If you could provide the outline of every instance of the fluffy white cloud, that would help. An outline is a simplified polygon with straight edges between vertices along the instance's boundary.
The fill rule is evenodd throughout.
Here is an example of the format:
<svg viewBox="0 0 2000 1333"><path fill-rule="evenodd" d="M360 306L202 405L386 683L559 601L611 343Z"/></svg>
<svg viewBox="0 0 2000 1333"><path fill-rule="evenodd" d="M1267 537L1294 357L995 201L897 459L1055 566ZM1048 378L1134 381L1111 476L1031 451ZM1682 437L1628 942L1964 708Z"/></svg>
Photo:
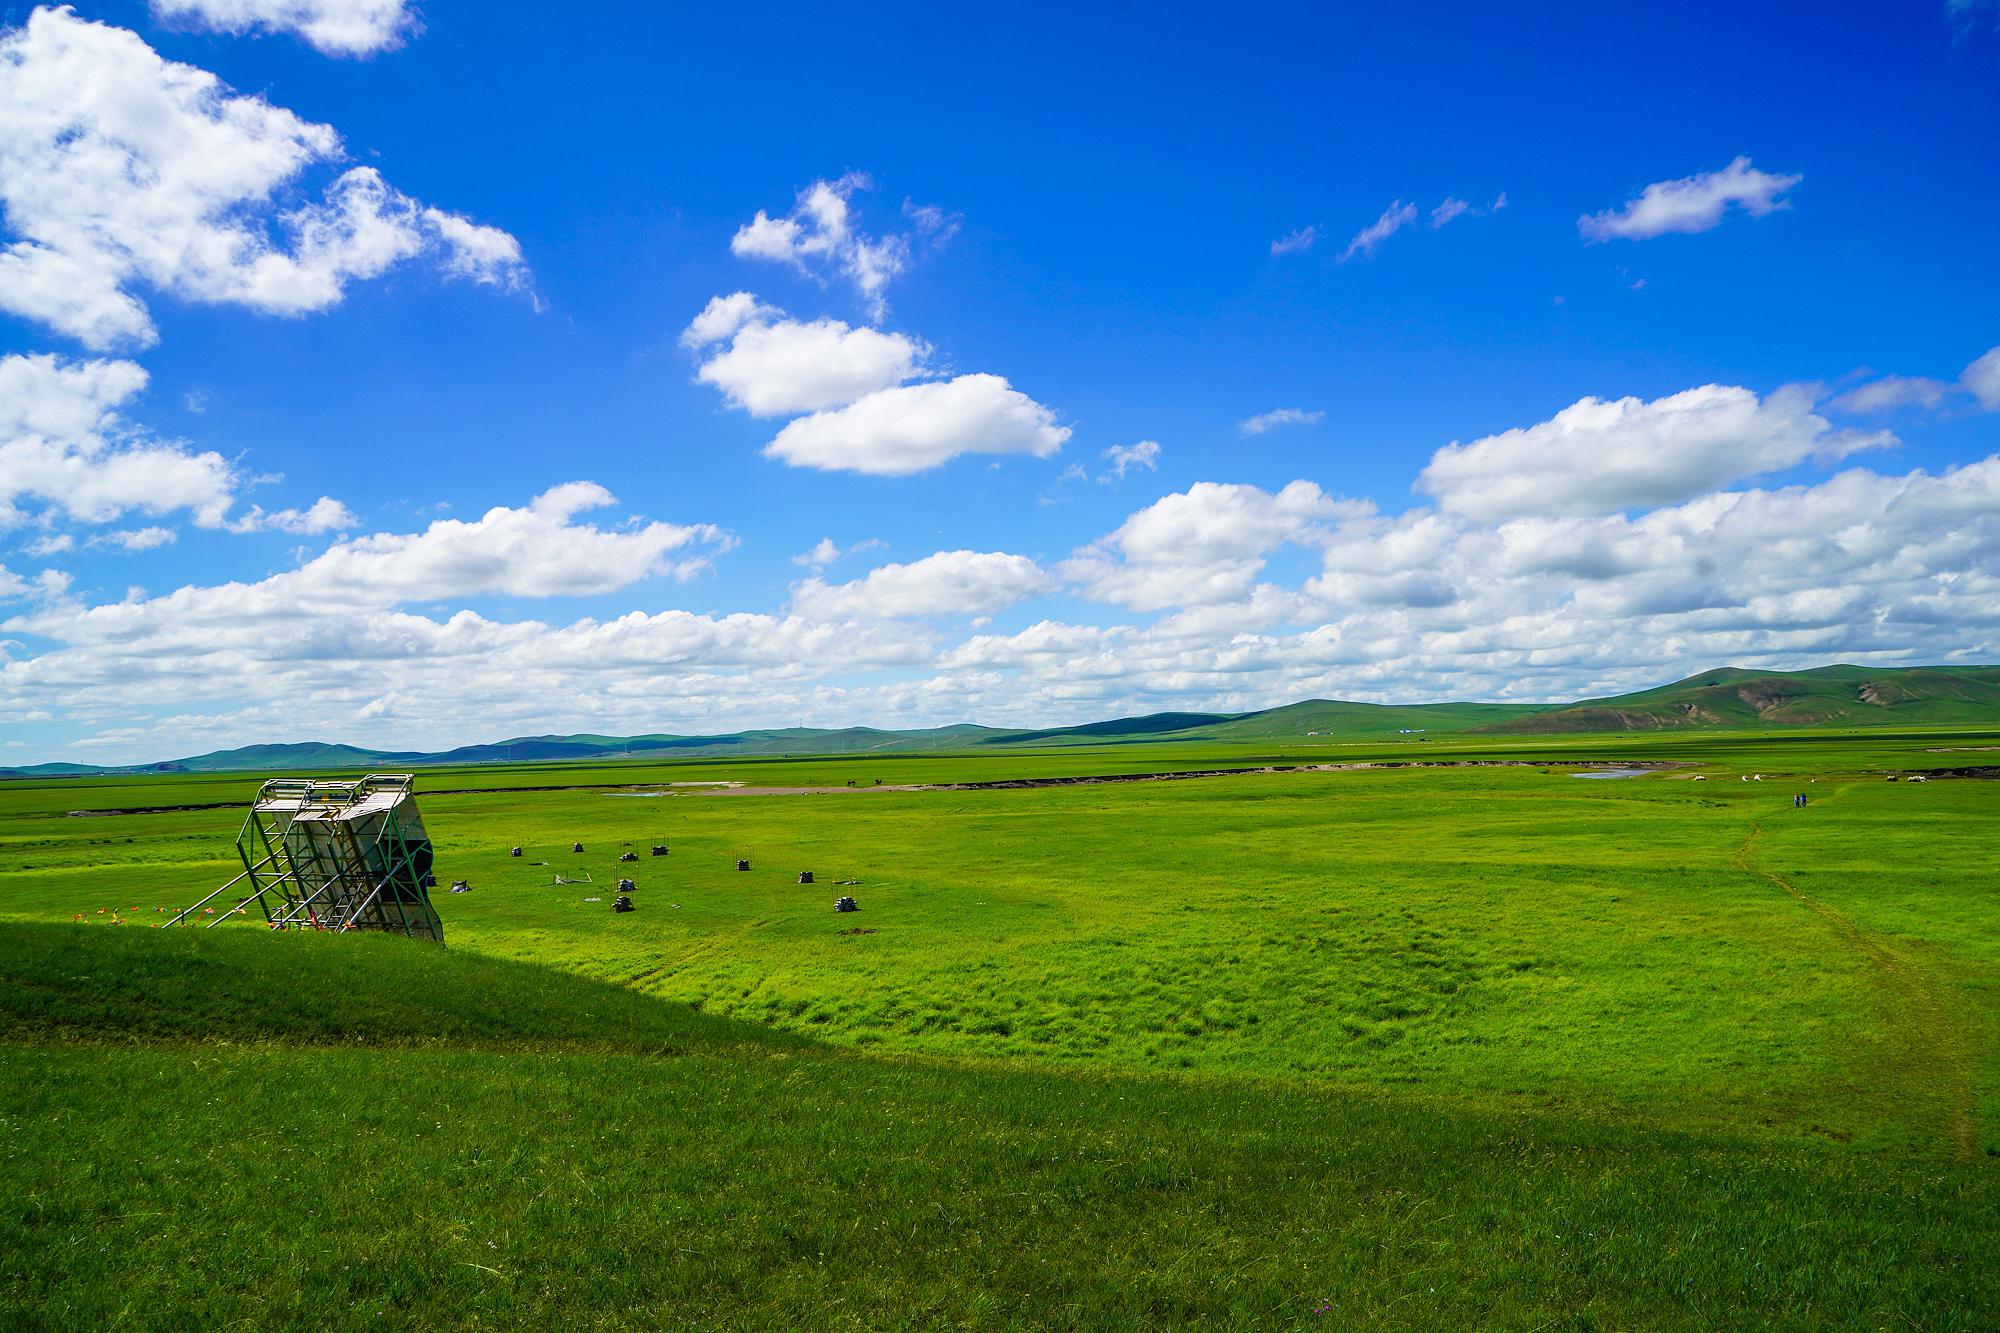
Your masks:
<svg viewBox="0 0 2000 1333"><path fill-rule="evenodd" d="M41 501L44 522L57 517L92 524L112 522L129 513L160 515L185 510L199 526L245 532L268 528L305 534L351 524L354 519L340 503L324 496L307 510L288 509L269 515L254 507L243 517L227 516L243 480L220 454L148 439L120 420L117 411L145 387L148 375L135 363L119 360L66 361L49 354L0 356L0 528L27 520L24 503Z"/></svg>
<svg viewBox="0 0 2000 1333"><path fill-rule="evenodd" d="M51 354L0 356L0 438L34 436L58 439L76 439L99 434L115 424L117 409L139 393L148 382L147 372L134 362L119 360L65 361Z"/></svg>
<svg viewBox="0 0 2000 1333"><path fill-rule="evenodd" d="M921 383L932 349L917 339L828 318L802 322L742 291L712 298L681 335L681 343L701 358L696 378L717 387L733 405L758 416L795 416L764 449L764 455L796 466L902 476L936 467L966 453L1049 455L1057 451L1072 432L1053 413L994 374L969 374ZM908 253L907 237L877 243L852 228L847 199L867 178L852 174L836 182L819 181L802 193L791 215L774 219L761 211L733 237L732 248L739 256L785 261L809 272L839 271L852 279L879 319L882 289ZM920 233L941 241L957 229L957 219L936 208L904 205Z"/></svg>
<svg viewBox="0 0 2000 1333"><path fill-rule="evenodd" d="M1104 450L1102 455L1113 468L1109 477L1100 480L1123 479L1130 470L1137 469L1156 471L1162 447L1154 440L1142 440L1129 445L1113 446Z"/></svg>
<svg viewBox="0 0 2000 1333"><path fill-rule="evenodd" d="M1973 393L1986 408L2000 410L2000 347L1995 347L1982 355L1969 365L1962 374L1960 382L1969 391Z"/></svg>
<svg viewBox="0 0 2000 1333"><path fill-rule="evenodd" d="M1032 558L1008 553L960 550L937 553L913 563L883 565L860 579L834 586L812 577L793 589L792 609L800 615L822 620L861 620L897 617L968 615L1002 610L1046 589L1050 580Z"/></svg>
<svg viewBox="0 0 2000 1333"><path fill-rule="evenodd" d="M697 350L731 338L740 328L754 320L766 322L785 317L783 310L763 305L754 295L746 291L739 291L731 294L714 296L689 324L680 337L680 345L691 350Z"/></svg>
<svg viewBox="0 0 2000 1333"><path fill-rule="evenodd" d="M1308 251L1317 239L1317 227L1309 225L1297 229L1285 236L1273 240L1270 244L1270 255L1276 257Z"/></svg>
<svg viewBox="0 0 2000 1333"><path fill-rule="evenodd" d="M524 508L495 507L476 521L438 520L419 533L382 533L337 543L297 569L251 583L183 587L170 594L88 607L58 603L5 622L9 630L42 636L98 653L103 661L160 654L164 662L197 660L236 679L297 659L398 661L427 652L450 658L455 641L494 642L481 618L462 610L441 624L391 612L404 605L495 595L532 598L604 594L656 575L691 578L732 540L712 525L633 524L613 530L575 522L577 514L614 503L612 495L592 482L570 482L545 492ZM16 675L30 678L55 667L49 658L37 658ZM113 674L100 678L113 691L144 686ZM216 665L232 654L251 654L239 664ZM276 640L266 637L276 623L286 628ZM165 666L147 674L157 678L173 671Z"/></svg>
<svg viewBox="0 0 2000 1333"><path fill-rule="evenodd" d="M1129 517L1119 529L1082 550L1063 565L1060 572L1092 598L1144 611L1218 603L1248 594L1269 553L1285 543L1312 543L1321 533L1326 520L1368 511L1368 507L1332 499L1313 483L1301 479L1274 493L1249 485L1204 482L1165 497Z"/></svg>
<svg viewBox="0 0 2000 1333"><path fill-rule="evenodd" d="M258 31L295 33L326 55L365 56L395 47L416 27L416 17L406 0L150 0L153 13L163 20L189 22L212 30L234 34Z"/></svg>
<svg viewBox="0 0 2000 1333"><path fill-rule="evenodd" d="M725 347L701 363L696 378L719 389L733 405L761 417L817 411L851 403L872 392L898 385L917 374L929 349L904 335L851 326L828 317L807 323L781 317L783 313L753 304L754 313L742 314L737 306L716 307L734 297L713 300L684 335L684 341L702 338L734 319Z"/></svg>
<svg viewBox="0 0 2000 1333"><path fill-rule="evenodd" d="M1586 241L1599 242L1615 239L1647 239L1670 233L1697 233L1718 226L1728 208L1734 204L1757 218L1791 205L1780 197L1803 180L1802 174L1776 175L1756 170L1747 156L1739 156L1723 169L1674 180L1652 183L1621 208L1583 216L1577 225Z"/></svg>
<svg viewBox="0 0 2000 1333"><path fill-rule="evenodd" d="M34 499L72 520L93 523L109 522L129 512L160 514L186 509L204 526L219 526L233 499L237 478L221 455L128 438L118 423L114 410L142 390L148 378L140 366L124 361L67 362L45 355L0 357L0 526L21 522L27 516L19 506Z"/></svg>
<svg viewBox="0 0 2000 1333"><path fill-rule="evenodd" d="M1257 435L1285 426L1318 424L1324 417L1324 411L1289 408L1280 408L1247 418L1238 424L1238 429L1242 434Z"/></svg>
<svg viewBox="0 0 2000 1333"><path fill-rule="evenodd" d="M282 591L360 605L385 606L496 594L523 597L578 596L611 592L657 574L687 579L708 565L715 551L732 543L721 530L709 525L684 526L657 522L617 530L573 523L578 514L615 504L615 497L596 483L578 481L552 487L523 508L495 507L473 522L441 518L419 534L382 533L341 541L297 571L268 581Z"/></svg>
<svg viewBox="0 0 2000 1333"><path fill-rule="evenodd" d="M989 374L969 374L946 380L879 390L843 408L815 413L789 423L765 449L765 455L799 466L882 475L906 475L941 465L962 454L1022 454L1044 458L1056 452L1072 433L1069 427L1058 425L1052 411L1011 387L1004 378Z"/></svg>
<svg viewBox="0 0 2000 1333"><path fill-rule="evenodd" d="M907 268L912 250L907 236L872 238L852 225L850 200L854 192L872 187L866 174L852 173L833 181L819 180L800 192L791 212L775 219L761 209L733 235L731 249L738 257L783 262L809 275L843 277L853 285L874 318L880 318L885 308L883 293L889 281ZM921 227L943 236L955 227L940 210L912 209L912 215Z"/></svg>
<svg viewBox="0 0 2000 1333"><path fill-rule="evenodd" d="M1811 390L1795 387L1774 392L1762 401L1749 389L1708 384L1647 403L1633 396L1609 402L1588 396L1543 423L1439 449L1416 484L1450 510L1485 520L1527 515L1588 515L1675 502L1729 482L1791 467L1810 458L1833 459L1896 442L1887 432L1836 431L1814 411Z"/></svg>
<svg viewBox="0 0 2000 1333"><path fill-rule="evenodd" d="M610 592L650 573L688 575L728 542L715 529L581 522L609 496L582 482L470 521L334 544L322 557L271 578L93 605L71 595L61 572L0 573L0 597L29 601L0 626L0 717L58 714L90 718L104 758L157 759L296 727L364 743L435 746L532 730L723 730L785 718L916 726L963 719L1034 726L1165 708L1246 709L1307 697L1544 699L1616 692L1723 662L1782 668L1825 662L1984 661L2000 652L2000 456L1948 471L1884 475L1854 467L1809 485L1701 493L1631 513L1484 515L1421 505L1391 516L1302 480L1280 490L1203 483L1140 509L1057 571L1076 591L1159 615L1149 623L1066 624L1042 615L1020 633L951 634L939 617L980 615L1060 590L1036 561L1002 552L946 551L838 584L807 577L784 612L705 615L673 610L562 624L494 619L462 607L462 598ZM101 420L73 404L34 409L68 427ZM844 553L830 539L803 558L815 570Z"/></svg>
<svg viewBox="0 0 2000 1333"><path fill-rule="evenodd" d="M1390 205L1377 219L1355 235L1340 257L1340 262L1347 262L1357 255L1372 257L1381 243L1417 218L1416 206L1399 200Z"/></svg>
<svg viewBox="0 0 2000 1333"><path fill-rule="evenodd" d="M526 275L512 237L416 202L391 188L373 167L351 167L317 198L297 201L307 169L335 164L344 156L338 134L257 97L236 95L207 71L163 59L133 33L45 7L0 39L0 198L13 239L0 254L0 308L47 325L94 348L153 343L157 333L134 287L146 287L195 302L237 304L269 313L300 314L337 304L348 285L418 255L434 256L446 272L508 287L520 285Z"/></svg>
<svg viewBox="0 0 2000 1333"><path fill-rule="evenodd" d="M0 628L48 645L0 659L0 698L18 712L89 708L104 758L160 759L287 727L365 743L436 746L530 730L723 730L787 717L919 726L971 718L1000 725L1042 725L1165 708L1249 709L1307 697L1548 699L1617 692L1725 661L1780 669L1835 660L1891 663L1992 660L2000 635L2000 457L1941 474L1844 471L1816 485L1712 494L1633 517L1525 518L1494 524L1422 508L1387 517L1362 504L1329 501L1307 482L1274 494L1197 497L1217 518L1191 524L1225 561L1261 547L1236 512L1267 513L1323 558L1323 571L1296 589L1239 578L1235 592L1144 625L1068 624L1044 618L1018 633L941 640L925 621L669 611L558 625L491 620L467 610L426 615L300 597L295 575L101 607L65 600L60 575L0 577L0 594L44 601ZM1162 554L1182 517L1171 515L1134 551ZM273 608L285 608L288 634L270 634Z"/></svg>
<svg viewBox="0 0 2000 1333"><path fill-rule="evenodd" d="M462 216L427 206L421 213L421 225L414 229L421 240L428 229L443 246L437 260L446 274L480 284L512 290L524 290L529 272L519 240L502 229L474 222Z"/></svg>

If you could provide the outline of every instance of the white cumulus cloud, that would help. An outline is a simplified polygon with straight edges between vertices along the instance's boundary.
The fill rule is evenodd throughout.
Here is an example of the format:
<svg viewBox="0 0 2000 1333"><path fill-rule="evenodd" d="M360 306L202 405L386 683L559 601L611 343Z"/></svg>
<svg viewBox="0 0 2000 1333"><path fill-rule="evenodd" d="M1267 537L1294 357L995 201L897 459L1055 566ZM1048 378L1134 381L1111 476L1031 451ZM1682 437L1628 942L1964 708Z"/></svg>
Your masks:
<svg viewBox="0 0 2000 1333"><path fill-rule="evenodd" d="M964 454L1019 454L1045 458L1059 450L1072 431L1057 423L1054 412L1011 387L1005 378L989 374L969 374L946 380L882 389L844 407L799 418L785 426L763 452L796 466L884 475L906 475L936 467Z"/></svg>
<svg viewBox="0 0 2000 1333"><path fill-rule="evenodd" d="M615 591L653 576L691 578L734 541L713 525L631 524L613 530L575 521L577 515L616 502L609 492L595 483L578 481L552 487L523 508L496 506L474 521L440 519L417 533L379 533L338 542L299 568L255 582L183 587L169 594L85 608L57 607L9 623L15 628L81 643L129 642L146 638L186 646L208 629L219 647L252 627L283 617L303 637L285 651L310 650L311 636L336 632L356 644L388 632L378 613L404 605L499 595L529 598L595 595Z"/></svg>
<svg viewBox="0 0 2000 1333"><path fill-rule="evenodd" d="M657 522L615 530L575 522L576 515L616 503L610 492L595 483L579 481L552 487L523 508L495 507L476 520L439 519L419 534L380 533L340 542L287 578L301 591L310 589L333 600L385 605L494 594L527 597L580 596L610 592L659 574L687 579L708 565L714 553L732 541L713 525L686 526Z"/></svg>
<svg viewBox="0 0 2000 1333"><path fill-rule="evenodd" d="M250 531L269 527L291 532L313 532L353 523L352 517L339 502L323 497L307 510L288 509L268 516L255 506L244 517L228 517L243 480L229 462L213 451L196 451L178 442L152 440L121 419L117 411L146 387L147 372L131 361L98 359L71 362L50 354L0 356L0 527L24 522L32 513L22 506L40 502L39 519L102 524L132 513L162 515L185 510L200 527Z"/></svg>
<svg viewBox="0 0 2000 1333"><path fill-rule="evenodd" d="M1286 543L1313 543L1328 520L1369 508L1330 497L1315 484L1301 479L1274 493L1250 485L1201 482L1131 515L1117 530L1080 551L1063 565L1059 572L1093 598L1145 611L1220 603L1249 593L1270 552Z"/></svg>
<svg viewBox="0 0 2000 1333"><path fill-rule="evenodd" d="M762 304L751 292L740 291L713 297L689 324L680 337L680 345L692 351L729 339L743 326L753 321L767 322L785 317L784 311Z"/></svg>
<svg viewBox="0 0 2000 1333"><path fill-rule="evenodd" d="M237 95L206 71L163 59L132 32L80 19L66 9L42 8L0 39L0 198L11 240L0 253L0 307L98 348L151 345L158 335L137 289L149 289L194 302L232 304L292 316L339 302L348 284L420 255L433 257L446 273L517 287L526 279L514 238L402 196L372 167L348 167L315 198L306 193L308 169L336 167L345 155L337 133L254 96Z"/></svg>
<svg viewBox="0 0 2000 1333"><path fill-rule="evenodd" d="M794 586L791 606L796 613L820 620L858 620L899 617L971 615L1004 609L1046 589L1050 579L1031 558L1007 553L960 550L938 553L910 563L883 565L857 580L832 586L815 577Z"/></svg>
<svg viewBox="0 0 2000 1333"><path fill-rule="evenodd" d="M416 28L416 17L407 0L150 0L153 13L163 20L185 22L223 33L240 34L254 31L294 33L324 54L342 56L366 56L395 47Z"/></svg>
<svg viewBox="0 0 2000 1333"><path fill-rule="evenodd" d="M157 515L186 509L204 526L219 526L234 497L236 478L227 461L214 452L193 452L177 444L148 442L129 435L114 410L139 392L148 381L145 372L132 362L95 360L73 363L45 354L0 356L0 527L26 518L21 504L40 500L52 514L87 523L108 523L131 511Z"/></svg>
<svg viewBox="0 0 2000 1333"><path fill-rule="evenodd" d="M1889 433L1838 431L1814 411L1811 391L1797 387L1780 390L1763 399L1741 386L1705 385L1648 402L1634 397L1608 401L1587 396L1544 423L1438 449L1416 485L1449 510L1484 519L1531 515L1592 515L1677 502L1733 481L1785 469L1811 458L1832 459L1895 443Z"/></svg>
<svg viewBox="0 0 2000 1333"><path fill-rule="evenodd" d="M1583 216L1577 225L1586 241L1599 242L1615 239L1647 239L1670 233L1698 233L1718 226L1728 208L1735 205L1756 218L1791 206L1782 196L1803 180L1803 174L1777 175L1754 169L1748 156L1739 156L1723 169L1651 184L1620 208Z"/></svg>
<svg viewBox="0 0 2000 1333"><path fill-rule="evenodd" d="M726 335L728 343L700 364L696 378L719 389L732 404L757 416L791 415L845 405L876 391L902 383L919 372L929 349L912 338L827 318L806 322L783 318L781 312L757 305L754 314L744 315ZM683 341L706 337L739 314L735 306L718 310L713 300L691 326Z"/></svg>

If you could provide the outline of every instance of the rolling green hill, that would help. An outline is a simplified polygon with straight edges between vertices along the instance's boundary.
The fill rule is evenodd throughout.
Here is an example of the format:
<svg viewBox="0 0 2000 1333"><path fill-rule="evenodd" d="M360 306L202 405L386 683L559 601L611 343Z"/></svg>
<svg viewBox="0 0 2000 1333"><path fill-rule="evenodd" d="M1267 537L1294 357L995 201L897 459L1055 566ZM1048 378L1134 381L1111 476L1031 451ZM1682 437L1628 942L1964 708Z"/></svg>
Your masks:
<svg viewBox="0 0 2000 1333"><path fill-rule="evenodd" d="M1477 730L1505 734L1653 730L1669 728L1840 727L1899 725L1988 725L2000 719L2000 667L1924 667L1893 670L1837 665L1797 672L1759 672L1723 667L1656 689L1573 704L1491 723Z"/></svg>
<svg viewBox="0 0 2000 1333"><path fill-rule="evenodd" d="M965 724L914 730L783 728L710 735L534 735L438 752L386 751L331 743L260 744L127 769L56 763L0 770L0 777L60 777L151 772L207 773L595 760L924 753L1150 742L1250 742L1312 738L1367 740L1411 735L1599 733L1657 729L2000 725L2000 666L1877 668L1837 665L1791 673L1721 668L1647 691L1565 704L1480 703L1384 704L1318 699L1239 714L1164 712L1054 728L1012 730Z"/></svg>

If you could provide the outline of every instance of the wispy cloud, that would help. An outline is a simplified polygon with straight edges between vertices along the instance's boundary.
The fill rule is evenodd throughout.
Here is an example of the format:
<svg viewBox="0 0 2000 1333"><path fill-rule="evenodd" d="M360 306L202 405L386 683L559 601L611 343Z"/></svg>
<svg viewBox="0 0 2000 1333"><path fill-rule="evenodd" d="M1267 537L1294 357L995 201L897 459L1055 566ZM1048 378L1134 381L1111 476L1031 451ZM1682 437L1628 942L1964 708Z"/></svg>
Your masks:
<svg viewBox="0 0 2000 1333"><path fill-rule="evenodd" d="M1482 208L1458 197L1448 197L1430 212L1430 225L1434 231L1462 216L1483 217L1506 209L1508 201L1506 193L1502 191L1489 206Z"/></svg>
<svg viewBox="0 0 2000 1333"><path fill-rule="evenodd" d="M1739 156L1723 169L1651 184L1620 208L1579 217L1579 231L1587 242L1597 243L1614 239L1648 239L1670 233L1697 233L1717 227L1732 204L1757 218L1791 206L1782 196L1804 179L1802 174L1776 175L1755 169L1747 156Z"/></svg>
<svg viewBox="0 0 2000 1333"><path fill-rule="evenodd" d="M1138 469L1156 471L1162 447L1154 440L1142 440L1129 445L1117 445L1104 450L1102 456L1110 464L1112 471L1098 479L1104 481L1123 479L1129 470Z"/></svg>
<svg viewBox="0 0 2000 1333"><path fill-rule="evenodd" d="M818 180L800 192L790 213L774 218L761 209L732 236L731 249L738 257L781 262L821 279L836 275L850 282L874 319L881 320L886 310L884 291L891 280L909 268L914 240L921 239L934 246L942 244L958 231L962 218L938 207L905 201L901 212L914 224L914 232L875 238L854 226L852 200L856 192L872 189L872 181L865 173L851 172L835 180Z"/></svg>
<svg viewBox="0 0 2000 1333"><path fill-rule="evenodd" d="M1386 209L1377 220L1357 233L1340 257L1340 262L1346 262L1358 255L1372 257L1376 250L1385 240L1416 219L1418 210L1415 205L1398 200Z"/></svg>
<svg viewBox="0 0 2000 1333"><path fill-rule="evenodd" d="M1298 425L1311 425L1320 422L1325 414L1320 410L1306 410L1294 408L1278 408L1246 419L1239 423L1238 429L1242 434L1257 435L1282 427Z"/></svg>
<svg viewBox="0 0 2000 1333"><path fill-rule="evenodd" d="M808 551L792 557L792 563L817 570L822 569L848 557L872 550L886 548L887 543L881 539L869 538L844 548L829 538L823 538Z"/></svg>
<svg viewBox="0 0 2000 1333"><path fill-rule="evenodd" d="M1274 257L1304 252L1310 249L1317 238L1317 227L1309 225L1297 229L1285 236L1273 240L1270 244L1270 254Z"/></svg>

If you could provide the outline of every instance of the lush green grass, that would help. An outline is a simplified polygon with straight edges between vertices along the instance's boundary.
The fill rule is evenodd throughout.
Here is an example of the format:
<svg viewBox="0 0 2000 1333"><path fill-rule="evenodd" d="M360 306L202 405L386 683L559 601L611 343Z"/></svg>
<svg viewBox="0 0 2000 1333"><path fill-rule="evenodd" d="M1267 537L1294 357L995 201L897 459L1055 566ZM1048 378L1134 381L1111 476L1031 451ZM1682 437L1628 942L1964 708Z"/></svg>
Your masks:
<svg viewBox="0 0 2000 1333"><path fill-rule="evenodd" d="M572 765L427 775L420 784L444 879L471 878L473 894L441 896L448 950L386 940L145 929L229 873L234 809L68 819L43 783L0 789L0 975L5 1127L2 1322L77 1327L239 1319L315 1323L309 1292L330 1293L333 1322L753 1327L1982 1328L1999 1295L1987 1256L2000 1247L2000 811L1986 782L1883 783L1873 771L1983 762L1992 735L1917 732L1855 736L1474 741L1338 749L1190 747L612 768ZM1432 759L1675 760L1708 766L1600 782L1534 768L1385 769L1026 789L846 793L845 781L961 781L1299 762ZM101 799L136 806L200 805L252 785L239 777L106 782ZM843 788L823 796L615 795L594 784L722 779ZM298 1129L337 1147L332 1163L277 1148ZM609 913L610 880L634 875L640 912ZM550 877L584 868L597 886L556 888Z"/></svg>
<svg viewBox="0 0 2000 1333"><path fill-rule="evenodd" d="M371 936L338 940L315 933L264 934L178 930L158 935L0 923L0 1041L281 1043L594 1049L661 1054L746 1044L788 1051L801 1043L767 1028L736 1024L677 1005L659 1003L627 988L587 981L552 969L501 962L451 950L412 948Z"/></svg>
<svg viewBox="0 0 2000 1333"><path fill-rule="evenodd" d="M419 947L383 939L275 941L242 931L176 939L55 927L0 929L0 970L90 998L94 1026L146 1030L149 1040L0 1043L1 1319L8 1327L314 1326L709 1328L1148 1327L1980 1329L2000 1292L1989 1257L2000 1236L1994 1171L1972 1164L1531 1112L1504 1114L1296 1087L953 1068L778 1044L726 1026L693 1029L667 1005L650 1021L625 997L581 981L531 986L543 1009L503 1048L408 1043L410 1013L429 1006L451 1027L483 994L508 1004L521 994L519 971L489 960L412 964ZM328 1008L322 1025L301 1011L274 1023L257 1004L273 951L282 951L297 990ZM679 1039L648 1056L604 1045L606 1009L624 1026ZM147 977L103 999L78 964ZM397 1007L349 1004L361 984L405 993ZM179 1038L154 1013L184 1004L193 1014ZM145 948L171 949L170 969L139 958Z"/></svg>
<svg viewBox="0 0 2000 1333"><path fill-rule="evenodd" d="M418 775L423 792L571 788L731 780L766 786L941 783L1285 765L1365 763L1672 761L1718 766L1732 774L1759 769L1779 773L1869 773L2000 766L2000 730L1965 727L1867 728L1614 735L1505 736L1453 735L1394 737L1313 736L1309 717L1273 734L1231 741L1196 738L1149 743L860 755L573 761L428 768ZM0 780L0 816L127 810L194 804L241 808L271 776L328 776L328 770L275 770L270 772L34 778Z"/></svg>

